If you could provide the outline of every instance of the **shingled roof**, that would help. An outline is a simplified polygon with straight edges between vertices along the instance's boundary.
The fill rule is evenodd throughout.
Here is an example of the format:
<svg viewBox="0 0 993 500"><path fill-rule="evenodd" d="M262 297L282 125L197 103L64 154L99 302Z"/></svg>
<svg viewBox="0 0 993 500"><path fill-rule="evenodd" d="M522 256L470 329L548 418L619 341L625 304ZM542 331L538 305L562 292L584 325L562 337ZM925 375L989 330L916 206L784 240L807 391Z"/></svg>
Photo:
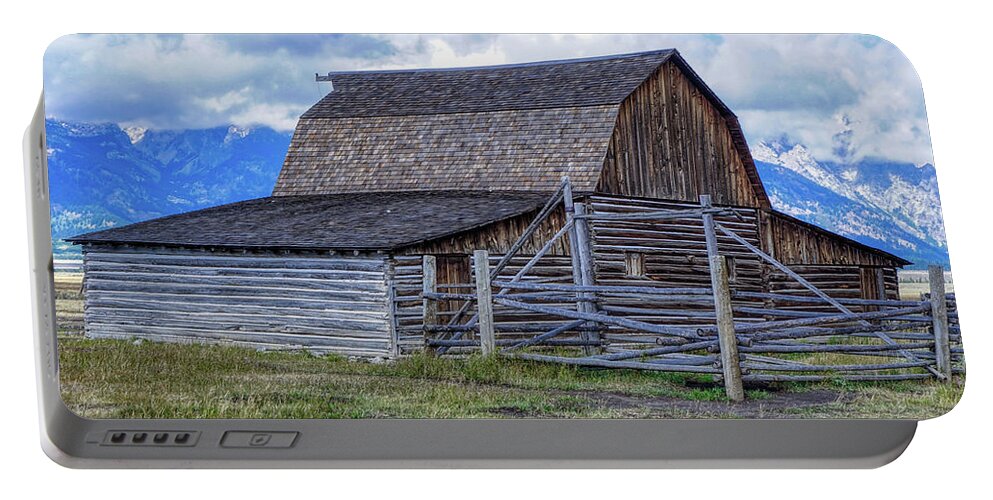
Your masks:
<svg viewBox="0 0 993 500"><path fill-rule="evenodd" d="M302 119L422 115L577 107L619 104L656 69L676 52L671 49L627 55L498 66L446 69L428 69L367 72L333 72L323 79L332 81L333 90L303 115Z"/></svg>
<svg viewBox="0 0 993 500"><path fill-rule="evenodd" d="M301 117L273 192L274 196L398 190L423 190L468 189L553 191L565 174L569 176L578 192L595 191L621 103L665 62L674 61L727 120L737 149L762 200L765 196L736 118L673 49L624 55L488 67L331 73L319 79L331 81L334 89Z"/></svg>
<svg viewBox="0 0 993 500"><path fill-rule="evenodd" d="M161 218L72 237L67 240L75 244L117 243L193 247L334 250L389 250L445 237L535 210L546 202L551 193L460 191L432 192L416 191L412 192L370 193L260 198Z"/></svg>

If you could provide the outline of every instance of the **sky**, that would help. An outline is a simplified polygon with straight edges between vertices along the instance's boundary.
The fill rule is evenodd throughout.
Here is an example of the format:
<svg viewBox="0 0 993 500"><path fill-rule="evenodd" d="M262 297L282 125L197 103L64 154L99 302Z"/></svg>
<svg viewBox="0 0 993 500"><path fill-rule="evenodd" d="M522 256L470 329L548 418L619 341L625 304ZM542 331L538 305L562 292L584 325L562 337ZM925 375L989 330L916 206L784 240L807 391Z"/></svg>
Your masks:
<svg viewBox="0 0 993 500"><path fill-rule="evenodd" d="M300 114L330 90L330 85L315 83L315 74L343 70L473 66L608 55L674 47L740 119L749 143L781 139L806 145L817 159L851 163L867 157L920 164L933 162L920 80L910 63L896 47L881 38L856 35L70 35L54 41L45 53L44 76L47 116L65 121L114 122L121 125L163 129L205 128L224 125L267 126L283 131L292 131Z"/></svg>

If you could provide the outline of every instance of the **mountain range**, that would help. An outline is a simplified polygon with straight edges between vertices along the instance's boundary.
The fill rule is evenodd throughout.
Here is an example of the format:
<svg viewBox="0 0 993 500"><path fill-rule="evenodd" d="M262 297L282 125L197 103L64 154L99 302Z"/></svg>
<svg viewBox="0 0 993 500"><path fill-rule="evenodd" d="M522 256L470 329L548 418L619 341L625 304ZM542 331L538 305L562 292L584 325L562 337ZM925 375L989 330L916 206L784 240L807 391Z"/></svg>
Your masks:
<svg viewBox="0 0 993 500"><path fill-rule="evenodd" d="M265 127L246 128L233 126L185 130L158 130L107 124L80 123L48 119L46 125L48 149L53 245L57 258L79 257L79 249L64 242L65 237L167 215L269 195L277 177L292 135ZM933 262L947 264L947 253L934 167L868 159L855 163L836 163L816 160L804 146L781 139L756 143L752 150L761 177L776 209L856 240L909 259L918 266Z"/></svg>
<svg viewBox="0 0 993 500"><path fill-rule="evenodd" d="M856 162L842 163L816 160L806 147L782 139L774 141L761 141L751 148L759 174L774 207L783 212L873 247L881 249L912 261L915 268L936 262L948 267L948 255L935 169L931 164L921 165L868 158Z"/></svg>
<svg viewBox="0 0 993 500"><path fill-rule="evenodd" d="M57 256L78 256L79 249L63 242L66 237L158 217L269 195L278 175L292 135L263 127L249 129L233 126L187 130L150 130L136 127L124 128L114 124L73 123L48 119L46 123L52 220L53 248Z"/></svg>

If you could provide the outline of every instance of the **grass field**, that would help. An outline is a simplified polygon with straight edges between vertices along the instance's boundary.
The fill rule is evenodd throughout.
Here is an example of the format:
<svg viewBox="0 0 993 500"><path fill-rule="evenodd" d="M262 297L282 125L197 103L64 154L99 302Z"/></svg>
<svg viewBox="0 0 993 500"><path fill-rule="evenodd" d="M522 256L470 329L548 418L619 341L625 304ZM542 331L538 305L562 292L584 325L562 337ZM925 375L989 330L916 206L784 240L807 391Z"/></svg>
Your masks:
<svg viewBox="0 0 993 500"><path fill-rule="evenodd" d="M900 293L901 300L916 300L920 299L922 293L929 293L928 271L924 270L900 270L898 273ZM946 290L947 293L954 293L954 281L953 283L951 272L945 272Z"/></svg>
<svg viewBox="0 0 993 500"><path fill-rule="evenodd" d="M60 327L60 361L63 398L72 411L89 418L671 418L700 417L737 418L927 418L943 414L958 401L964 386L960 377L951 384L912 382L785 384L749 387L745 403L729 404L722 387L704 376L621 370L598 370L504 359L473 357L460 359L417 356L380 364L291 352L259 352L244 348L214 345L186 345L88 339L80 336L81 306L78 275L61 275L57 280L57 304Z"/></svg>

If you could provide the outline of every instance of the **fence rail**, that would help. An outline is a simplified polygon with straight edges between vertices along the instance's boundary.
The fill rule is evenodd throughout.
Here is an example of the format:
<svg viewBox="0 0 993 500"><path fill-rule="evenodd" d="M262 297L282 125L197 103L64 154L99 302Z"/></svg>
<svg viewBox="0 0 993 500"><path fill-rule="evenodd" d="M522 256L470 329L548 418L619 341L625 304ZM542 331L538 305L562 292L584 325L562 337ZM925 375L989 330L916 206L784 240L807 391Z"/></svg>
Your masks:
<svg viewBox="0 0 993 500"><path fill-rule="evenodd" d="M829 380L878 381L937 379L947 381L965 369L954 294L945 294L942 268L930 267L931 289L918 300L833 298L729 229L714 222L714 216L727 210L712 207L708 197L701 197L700 208L623 215L623 220L652 220L693 217L703 219L707 245L711 287L661 287L636 284L600 285L594 283L587 223L600 217L573 203L567 179L520 238L529 239L559 201L566 207L566 224L508 280L499 273L514 259L521 245L517 243L491 268L488 252L478 249L472 258L474 283L437 284L434 257L423 257L423 332L425 349L440 354L476 350L526 360L599 368L633 369L708 374L724 384L728 397L735 402L744 399L743 382L800 382ZM733 239L796 281L812 295L730 290L728 262L717 249L717 233ZM568 236L573 266L573 283L553 283L527 275L557 240ZM496 317L508 310L525 314L534 321L500 321ZM461 303L456 311L443 314L441 303ZM833 311L802 309L829 306ZM581 349L569 356L562 349ZM611 301L623 297L625 306Z"/></svg>

